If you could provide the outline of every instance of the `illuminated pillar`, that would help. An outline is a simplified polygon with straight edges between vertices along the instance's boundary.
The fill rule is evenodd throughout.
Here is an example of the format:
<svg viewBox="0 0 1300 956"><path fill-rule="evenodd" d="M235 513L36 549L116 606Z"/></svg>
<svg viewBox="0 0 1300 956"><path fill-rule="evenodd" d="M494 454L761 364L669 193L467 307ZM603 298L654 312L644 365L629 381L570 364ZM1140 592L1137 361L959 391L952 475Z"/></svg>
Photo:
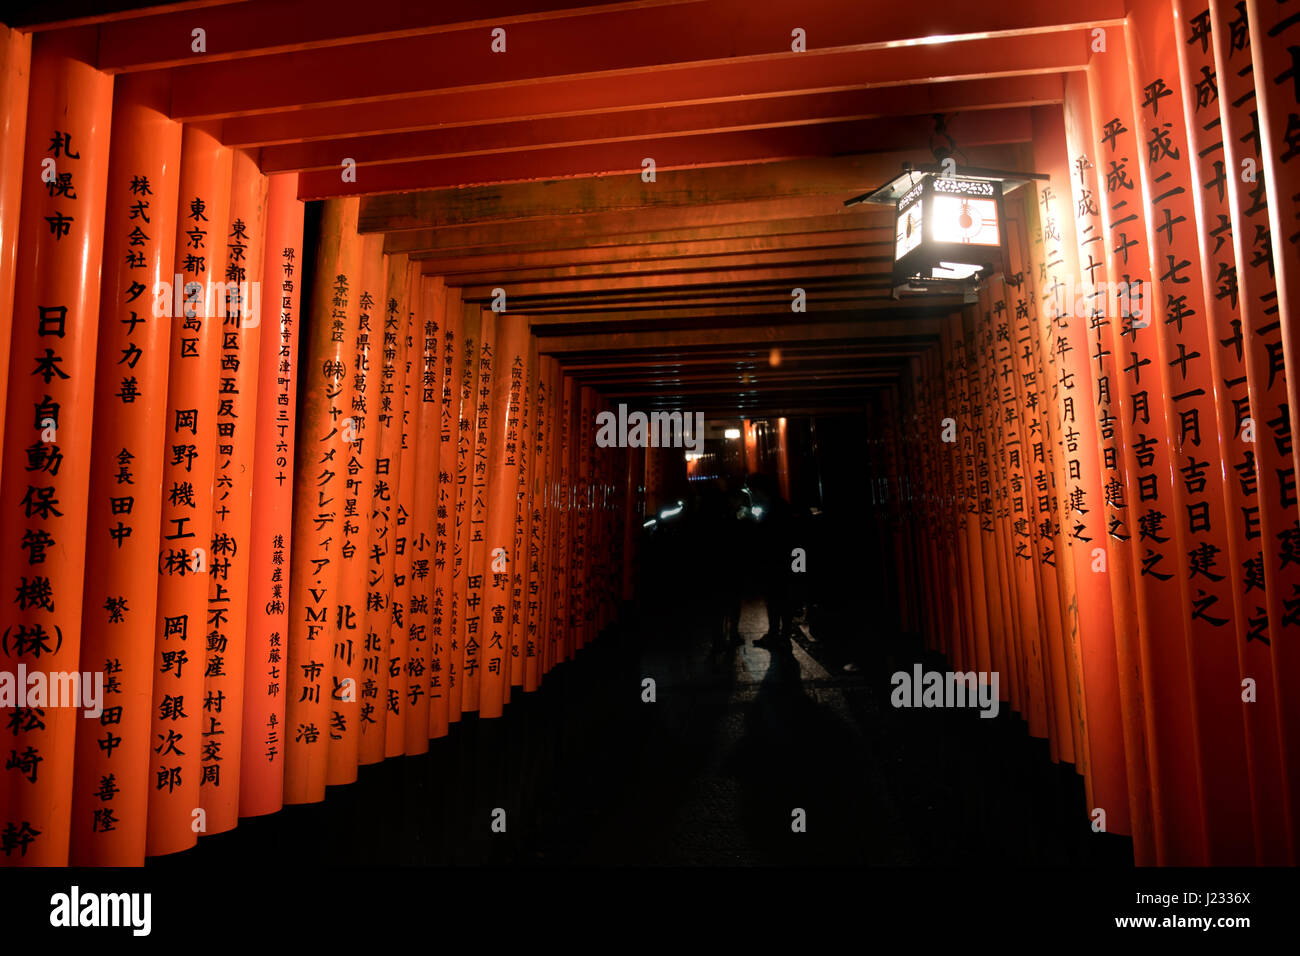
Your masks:
<svg viewBox="0 0 1300 956"><path fill-rule="evenodd" d="M168 85L124 76L115 89L100 304L94 405L100 410L92 438L83 606L81 659L84 670L105 672L104 714L78 726L72 819L71 864L143 866L145 852L157 575L140 572L153 566L161 514L162 448L171 326L170 312L182 127L166 117ZM156 298L166 307L155 311Z"/></svg>
<svg viewBox="0 0 1300 956"><path fill-rule="evenodd" d="M350 413L344 396L359 317L358 270L361 245L356 229L359 199L326 200L322 208L316 266L301 373L305 377L297 444L292 564L289 597L290 631L285 663L287 693L285 727L285 803L292 804L318 802L324 798L327 777L335 635L346 476L345 463L351 444L342 432L342 422Z"/></svg>
<svg viewBox="0 0 1300 956"><path fill-rule="evenodd" d="M1243 703L1238 664L1231 558L1222 462L1231 467L1240 462L1232 447L1236 431L1228 402L1229 421L1220 420L1215 396L1224 386L1214 373L1213 357L1220 343L1211 339L1197 233L1196 193L1200 187L1190 173L1194 144L1189 142L1182 102L1177 48L1185 36L1185 26L1175 15L1171 0L1135 0L1130 15L1130 75L1140 131L1142 170L1150 203L1148 226L1154 269L1151 308L1161 375L1165 386L1167 431L1176 475L1172 497L1152 506L1167 509L1177 550L1176 576L1179 580L1193 695L1193 722L1204 805L1207 859L1212 865L1240 864L1254 862L1249 775L1245 757Z"/></svg>
<svg viewBox="0 0 1300 956"><path fill-rule="evenodd" d="M453 477L454 493L452 528L452 581L448 632L450 636L449 651L452 661L448 677L448 713L450 721L458 721L463 711L473 709L466 704L464 692L465 681L466 591L469 564L472 463L475 391L477 379L478 349L482 311L476 304L463 303L461 307L461 330L458 372L459 389L452 395L455 452Z"/></svg>
<svg viewBox="0 0 1300 956"><path fill-rule="evenodd" d="M1217 106L1223 127L1223 177L1232 224L1232 256L1242 324L1241 339L1254 441L1255 507L1259 527L1246 530L1246 541L1257 544L1242 571L1242 616L1246 624L1245 641L1238 646L1241 674L1255 682L1256 703L1245 707L1246 736L1254 802L1255 842L1258 862L1272 866L1295 861L1295 832L1286 811L1288 784L1284 775L1277 677L1271 648L1281 642L1284 625L1298 623L1293 597L1300 594L1300 561L1294 560L1279 533L1298 521L1287 392L1288 379L1270 233L1265 163L1260 141L1247 11L1234 0L1214 0L1210 6L1215 73L1218 78ZM1254 183L1244 178L1251 162L1255 164Z"/></svg>
<svg viewBox="0 0 1300 956"><path fill-rule="evenodd" d="M4 431L10 338L13 321L13 308L22 177L31 63L31 35L0 25L0 442Z"/></svg>
<svg viewBox="0 0 1300 956"><path fill-rule="evenodd" d="M238 821L246 630L248 611L249 563L259 359L262 335L261 292L268 183L248 153L234 154L229 218L225 238L225 314L222 325L216 428L217 433L210 562L205 683L202 712L201 800L207 834L233 830Z"/></svg>
<svg viewBox="0 0 1300 956"><path fill-rule="evenodd" d="M258 412L255 425L249 585L245 656L239 814L245 817L277 812L283 806L287 671L288 593L293 524L293 473L298 365L298 326L303 246L304 206L297 198L297 173L270 176L263 272L262 321L268 323L258 358Z"/></svg>
<svg viewBox="0 0 1300 956"><path fill-rule="evenodd" d="M1074 335L1086 319L1090 420L1095 417L1098 479L1093 481L1081 448L1083 486L1071 490L1072 542L1082 522L1088 552L1076 566L1076 580L1082 590L1079 605L1079 664L1083 679L1081 712L1087 724L1089 813L1100 807L1115 821L1115 832L1132 832L1136 864L1153 865L1156 861L1146 709L1144 704L1134 534L1139 526L1127 503L1137 498L1136 486L1121 454L1127 425L1120 404L1123 382L1111 325L1122 320L1106 291L1112 281L1108 273L1107 234L1101 216L1103 196L1099 171L1106 172L1098 153L1089 85L1094 68L1067 78L1064 111L1078 262L1075 288L1061 291L1074 318L1066 335ZM1109 637L1102 606L1086 598L1088 585L1079 568L1087 566L1089 574L1104 581L1111 613ZM1121 740L1127 802L1118 788ZM1117 698L1123 733L1116 735L1112 721ZM1104 527L1104 537L1097 538L1088 518Z"/></svg>
<svg viewBox="0 0 1300 956"><path fill-rule="evenodd" d="M389 710L387 717L385 756L397 756L404 752L409 697L406 693L406 676L409 665L409 647L408 614L412 592L413 542L416 535L415 503L418 485L422 480L416 469L416 448L424 348L423 324L417 316L420 274L417 265L408 261L404 278L405 318L403 330L405 352L398 379L402 390L401 447L399 467L397 520L393 543L395 553L388 662Z"/></svg>
<svg viewBox="0 0 1300 956"><path fill-rule="evenodd" d="M528 592L532 522L532 494L536 449L534 396L536 392L538 368L537 338L528 333L523 353L524 366L517 390L512 382L512 408L519 466L514 505L513 550L510 580L510 625L511 685L523 687L527 663L529 608Z"/></svg>
<svg viewBox="0 0 1300 956"><path fill-rule="evenodd" d="M471 424L468 433L470 445L466 503L467 523L467 564L464 615L462 710L481 711L484 687L489 699L485 716L500 716L495 700L501 695L499 666L495 673L488 669L488 645L491 640L490 613L486 600L486 580L491 571L487 533L489 476L495 477L492 434L497 425L491 411L491 390L496 363L498 314L491 311L481 310L476 354L468 379L473 382L468 409L463 409Z"/></svg>
<svg viewBox="0 0 1300 956"><path fill-rule="evenodd" d="M1300 84L1296 50L1300 48L1300 0L1269 2L1246 0L1258 123L1260 160L1258 178L1265 184L1272 265L1275 270L1277 316L1286 371L1289 423L1278 408L1265 407L1259 419L1269 426L1268 439L1291 451L1291 472L1279 471L1276 476L1282 501L1295 502L1295 471L1300 468L1300 444L1296 440L1296 424L1300 419L1300 227ZM1277 687L1279 735L1281 739L1291 863L1300 858L1300 642L1279 640L1270 644ZM1300 595L1294 577L1300 558L1300 520L1293 518L1273 529L1263 545L1271 557L1275 555L1291 574L1276 578L1281 624L1292 631L1300 621ZM1252 208L1259 200L1251 190Z"/></svg>
<svg viewBox="0 0 1300 956"><path fill-rule="evenodd" d="M441 347L445 326L446 284L441 277L417 277L420 300L416 318L421 328L421 349L417 358L418 388L409 398L413 405L416 486L414 490L412 526L408 544L411 554L411 591L407 611L407 661L404 679L407 712L404 724L404 751L407 755L426 753L430 736L430 709L432 689L434 587L435 583L436 508L438 499L439 419L441 412Z"/></svg>
<svg viewBox="0 0 1300 956"><path fill-rule="evenodd" d="M224 271L233 154L206 129L188 124L183 133L174 268L182 297L182 310L172 312L168 390L163 449L162 518L156 567L160 576L156 616L147 855L173 853L195 845L195 809L200 807L201 766L207 721L203 707L206 661L209 576L212 566L213 491L216 471L218 390L225 300Z"/></svg>
<svg viewBox="0 0 1300 956"><path fill-rule="evenodd" d="M434 555L434 583L432 613L432 640L429 688L430 700L429 737L440 737L448 734L450 691L459 670L458 643L454 640L453 578L457 491L456 482L459 429L460 387L464 367L463 336L463 307L458 289L448 288L445 294L443 333L439 357L438 462Z"/></svg>
<svg viewBox="0 0 1300 956"><path fill-rule="evenodd" d="M31 696L19 674L78 670L81 639L96 348L113 80L86 65L94 59L94 32L38 36L32 46L30 92L20 184L24 193L18 220L21 243L12 273L13 319L0 488L0 511L5 546L0 554L0 582L4 611L0 621L0 670L12 675L14 699L4 704L5 733L0 791L0 851L6 864L60 866L68 863L76 726L83 709ZM21 42L5 44L10 55L22 57ZM16 169L8 168L3 190L8 195ZM0 145L8 165L13 145ZM13 211L2 212L12 229ZM0 315L10 317L6 300Z"/></svg>
<svg viewBox="0 0 1300 956"><path fill-rule="evenodd" d="M513 577L515 514L520 469L519 454L519 412L523 399L529 332L527 319L521 315L503 314L495 316L495 344L490 350L485 336L482 355L492 365L483 367L483 406L488 419L479 424L488 430L486 457L489 469L483 490L486 507L482 526L484 558L479 631L481 675L479 713L483 718L502 715L512 664L510 639L512 610L511 581Z"/></svg>
<svg viewBox="0 0 1300 956"><path fill-rule="evenodd" d="M339 785L355 781L358 764L383 759L371 747L362 752L363 728L384 715L379 683L387 669L385 655L376 649L367 625L372 508L376 467L377 425L381 409L381 383L385 304L385 267L382 234L361 236L359 272L356 278L357 319L339 399L346 409L339 421L343 482L340 506L338 565L338 593L333 612L334 641L327 785Z"/></svg>

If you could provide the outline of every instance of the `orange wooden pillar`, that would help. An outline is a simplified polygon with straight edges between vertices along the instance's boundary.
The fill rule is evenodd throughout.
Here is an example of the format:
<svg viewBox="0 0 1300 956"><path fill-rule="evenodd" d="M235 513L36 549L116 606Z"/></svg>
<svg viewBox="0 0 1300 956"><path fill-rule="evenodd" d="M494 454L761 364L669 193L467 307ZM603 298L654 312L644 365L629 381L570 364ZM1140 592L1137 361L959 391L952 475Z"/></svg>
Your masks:
<svg viewBox="0 0 1300 956"><path fill-rule="evenodd" d="M266 325L258 359L258 411L255 423L252 505L249 539L248 621L246 629L239 816L256 816L279 811L283 804L287 666L289 574L293 543L293 466L295 445L298 368L298 328L303 248L304 206L297 198L297 173L269 177L261 319Z"/></svg>
<svg viewBox="0 0 1300 956"><path fill-rule="evenodd" d="M1282 342L1288 376L1290 422L1288 433L1294 438L1300 418L1300 331L1296 315L1300 312L1300 229L1295 225L1300 218L1300 85L1297 81L1296 51L1300 44L1300 0L1245 0L1255 83L1259 147L1264 159L1259 171L1266 190L1272 249L1282 327ZM1288 752L1288 784L1291 791L1293 826L1296 822L1295 802L1300 802L1300 760L1290 753L1292 733L1300 729L1300 702L1287 686L1280 688L1286 712L1283 716ZM1282 653L1291 675L1300 672L1289 648ZM1300 469L1300 445L1292 442L1293 467ZM1286 668L1279 668L1279 678Z"/></svg>
<svg viewBox="0 0 1300 956"><path fill-rule="evenodd" d="M498 426L492 411L492 384L497 366L497 341L498 313L481 309L476 354L469 379L473 383L470 399L470 447L468 468L466 581L464 610L463 677L462 710L479 711L481 716L500 716L498 701L502 695L500 666L495 672L488 669L491 613L487 603L487 579L492 570L488 540L489 480L495 478L492 435ZM488 697L486 711L482 711L484 691Z"/></svg>
<svg viewBox="0 0 1300 956"><path fill-rule="evenodd" d="M229 218L232 153L205 129L186 125L183 134L175 259L176 284L182 286L182 314L172 318L162 489L163 501L157 569L160 576L156 617L151 766L147 854L168 854L192 847L203 824L194 814L200 803L201 768L207 721L203 707L210 575L213 567L212 539L214 482L216 473L218 393L223 329L225 241Z"/></svg>
<svg viewBox="0 0 1300 956"><path fill-rule="evenodd" d="M340 507L337 596L331 612L333 636L327 785L353 783L360 762L362 726L375 719L379 694L375 675L384 668L372 645L367 626L372 504L376 465L376 428L380 410L380 353L383 342L385 268L381 235L362 236L356 274L349 276L356 298L357 319L346 359L347 368L339 401L345 412L339 420L341 446L337 459L343 479Z"/></svg>
<svg viewBox="0 0 1300 956"><path fill-rule="evenodd" d="M290 627L286 661L285 780L284 799L289 805L322 801L327 779L336 616L339 591L339 558L343 543L343 517L347 456L352 444L342 432L342 422L348 415L346 385L359 317L358 269L361 246L356 230L358 199L326 200L322 209L317 261L301 369L304 379L295 471L295 509L289 605Z"/></svg>
<svg viewBox="0 0 1300 956"><path fill-rule="evenodd" d="M1270 408L1255 421L1268 425L1268 440L1291 452L1291 467L1275 472L1280 502L1292 508L1296 495L1295 475L1300 466L1300 443L1296 442L1300 410L1300 227L1300 88L1297 84L1296 50L1300 47L1300 0L1246 1L1258 120L1259 176L1265 187L1272 267L1275 271L1277 318L1284 360L1289 422L1279 408ZM1291 862L1300 859L1300 641L1277 640L1270 644L1275 674ZM1288 574L1276 576L1280 629L1293 633L1300 620L1300 592L1294 579L1300 559L1300 520L1292 518L1271 529L1262 544L1268 558ZM1252 189L1251 211L1261 199ZM1251 234L1252 242L1261 241L1259 232Z"/></svg>
<svg viewBox="0 0 1300 956"><path fill-rule="evenodd" d="M385 291L386 271L381 235L362 235L358 283L358 319L344 395L348 414L341 420L348 443L341 546L339 553L339 587L334 622L336 634L333 653L334 678L327 782L332 785L354 782L358 765L383 759L382 733L377 751L372 745L374 724L383 722L387 660L369 626L369 612L373 502L376 481L377 428L380 417L386 306Z"/></svg>
<svg viewBox="0 0 1300 956"><path fill-rule="evenodd" d="M1122 833L1127 813L1138 866L1156 863L1146 711L1143 695L1134 535L1139 525L1130 502L1137 498L1135 479L1125 468L1121 455L1126 427L1121 406L1122 374L1114 346L1113 325L1122 321L1109 296L1108 237L1101 215L1104 195L1098 169L1105 170L1098 152L1089 84L1093 70L1086 74L1075 74L1067 79L1064 113L1078 262L1074 289L1060 290L1061 299L1070 296L1071 330L1085 322L1092 415L1096 418L1096 444L1100 486L1085 479L1105 533L1104 538L1085 543L1087 570L1103 583L1111 605L1111 640L1103 617L1088 621L1095 608L1085 606L1083 595L1088 585L1080 584L1080 663L1083 679L1083 714L1088 723L1089 765L1092 769L1089 813L1098 807L1116 819L1116 832ZM1122 741L1128 801L1115 789L1117 749ZM1106 714L1113 714L1117 697L1123 732L1117 736ZM1091 716L1094 708L1102 711L1098 719Z"/></svg>
<svg viewBox="0 0 1300 956"><path fill-rule="evenodd" d="M1214 395L1224 385L1215 377L1212 358L1219 343L1211 341L1197 235L1196 184L1191 174L1191 151L1182 104L1177 48L1184 35L1170 0L1135 0L1130 17L1130 69L1144 149L1141 154L1151 208L1149 223L1155 268L1152 306L1162 373L1166 388L1168 432L1178 477L1173 483L1172 511L1180 520L1173 522L1194 703L1194 727L1203 792L1208 862L1223 865L1254 862L1249 775L1245 757L1243 703L1238 663L1229 535L1223 472L1214 462L1232 463L1233 422L1220 420Z"/></svg>
<svg viewBox="0 0 1300 956"><path fill-rule="evenodd" d="M450 721L458 721L463 711L472 709L465 700L465 657L467 602L467 580L469 569L474 417L482 310L477 304L462 303L458 389L452 397L456 428L453 481L454 487L452 533L452 576L449 609L449 652L452 660L448 676L448 713Z"/></svg>
<svg viewBox="0 0 1300 956"><path fill-rule="evenodd" d="M987 571L983 554L985 478L981 461L982 435L972 337L973 333L963 315L954 315L949 323L957 372L955 382L957 403L955 420L960 458L961 509L964 517L973 643L971 660L979 673L987 674L992 668L992 637L993 619L984 578Z"/></svg>
<svg viewBox="0 0 1300 956"><path fill-rule="evenodd" d="M398 378L402 396L400 461L394 462L400 473L397 483L398 496L397 517L393 549L395 553L388 660L389 710L387 718L385 756L395 756L403 754L408 697L405 692L408 661L408 613L412 588L412 577L416 486L421 479L416 470L416 428L418 424L418 402L423 374L423 324L417 319L419 271L415 264L408 261L401 281L405 300L403 333L405 351Z"/></svg>
<svg viewBox="0 0 1300 956"><path fill-rule="evenodd" d="M403 683L407 710L404 726L404 754L426 753L430 737L431 671L433 656L434 551L436 542L435 511L438 498L439 422L441 411L441 352L447 289L442 277L417 277L419 306L416 317L420 327L421 348L416 360L418 387L409 397L414 436L413 456L415 475L412 522L408 545L411 556L411 588L407 611L407 658Z"/></svg>
<svg viewBox="0 0 1300 956"><path fill-rule="evenodd" d="M7 705L3 776L0 780L0 854L6 864L60 866L68 863L76 726L86 707L29 697L19 667L35 672L77 671L81 644L87 517L101 259L106 204L112 80L87 65L94 57L93 32L38 37L32 46L30 94L21 174L22 196L16 266L3 283L13 291L13 319L0 477L0 511L5 546L0 561L5 610L0 622L0 669L13 675L15 700ZM41 180L46 159L54 160L55 182ZM9 54L22 59L22 42L6 44ZM10 143L0 147L10 157Z"/></svg>
<svg viewBox="0 0 1300 956"><path fill-rule="evenodd" d="M486 336L481 352L488 365L482 366L481 408L486 414L479 427L487 429L486 458L488 470L481 493L484 497L483 549L481 604L477 611L480 621L480 717L501 716L510 680L512 599L511 590L519 474L519 415L527 366L529 329L526 317L505 313L495 316L495 340L490 349Z"/></svg>
<svg viewBox="0 0 1300 956"><path fill-rule="evenodd" d="M1089 68L1099 182L1104 182L1102 205L1109 282L1140 283L1141 299L1132 291L1133 310L1142 310L1137 323L1115 314L1109 323L1110 347L1119 376L1120 432L1119 460L1131 483L1124 500L1133 537L1135 582L1157 862L1191 865L1204 861L1204 817L1197 749L1187 743L1196 740L1187 646L1187 626L1181 592L1179 536L1186 520L1176 509L1172 442L1168 428L1164 360L1157 341L1165 317L1164 302L1152 286L1150 233L1142 197L1142 154L1146 147L1136 115L1125 29L1109 28L1107 53L1094 55Z"/></svg>
<svg viewBox="0 0 1300 956"><path fill-rule="evenodd" d="M594 392L590 387L580 386L575 397L574 463L573 542L570 553L574 566L574 586L571 592L577 599L573 609L574 650L582 649L593 638L595 602L592 541L594 537L597 521L593 487L594 473L593 451L595 430L594 421Z"/></svg>
<svg viewBox="0 0 1300 956"><path fill-rule="evenodd" d="M31 60L31 35L0 25L0 443L3 439L16 272L17 248Z"/></svg>
<svg viewBox="0 0 1300 956"><path fill-rule="evenodd" d="M206 666L202 713L201 806L206 815L206 834L233 830L238 821L246 630L248 613L249 564L259 360L263 328L261 293L268 182L247 153L234 154L229 217L225 232L225 314L221 321L221 343L216 416L216 466L213 497L212 547L210 552Z"/></svg>
<svg viewBox="0 0 1300 956"><path fill-rule="evenodd" d="M1048 702L1046 697L1049 660L1046 654L1040 602L1039 574L1034 536L1034 501L1036 497L1031 471L1036 437L1030 433L1032 411L1026 408L1021 386L1028 372L1020 369L1016 353L1027 337L1018 317L1028 318L1028 306L1024 297L1024 278L1019 246L1024 224L1023 211L1013 221L1009 214L1007 225L1011 255L1009 272L1020 288L1005 282L994 308L1000 316L996 338L998 413L1002 420L1007 468L1011 541L1010 568L1018 625L1014 630L1017 671L1022 688L1022 704L1031 736L1048 737Z"/></svg>
<svg viewBox="0 0 1300 956"><path fill-rule="evenodd" d="M545 630L547 568L549 555L547 514L548 502L550 399L551 392L548 356L536 352L537 344L534 338L533 386L531 391L529 457L527 470L528 486L526 503L529 510L524 550L526 566L522 615L523 628L524 690L532 693L540 684Z"/></svg>
<svg viewBox="0 0 1300 956"><path fill-rule="evenodd" d="M510 682L512 686L523 687L530 641L528 627L530 614L528 592L531 561L532 504L533 476L537 466L535 460L537 445L534 400L537 388L538 366L537 338L528 332L523 356L524 362L518 387L512 381L512 418L518 459L518 476L514 506L512 567L510 577L510 645L511 665Z"/></svg>
<svg viewBox="0 0 1300 956"><path fill-rule="evenodd" d="M1171 15L1182 41L1175 45L1196 212L1196 246L1206 312L1204 325L1217 415L1220 458L1225 467L1223 483L1223 535L1227 542L1223 568L1211 572L1224 577L1233 612L1233 636L1203 674L1208 681L1234 683L1218 670L1229 650L1236 659L1239 674L1230 694L1222 695L1217 706L1235 711L1216 746L1232 752L1230 765L1243 775L1243 785L1217 798L1228 803L1218 811L1242 818L1224 828L1215 825L1216 806L1208 801L1216 787L1206 785L1211 841L1219 832L1218 843L1255 843L1254 848L1232 846L1217 852L1211 844L1211 862L1254 863L1262 852L1260 841L1273 842L1275 838L1262 835L1253 810L1268 798L1259 793L1251 768L1248 715L1257 707L1241 704L1241 681L1254 667L1245 594L1238 582L1250 579L1241 570L1258 568L1263 557L1252 517L1260 513L1254 437L1244 357L1244 342L1234 246L1226 232L1233 231L1226 182L1229 175L1223 163L1225 126L1215 91L1207 87L1205 77L1214 75L1215 65L1208 0L1175 0ZM1204 713L1201 725L1218 721L1218 713ZM1207 753L1207 766L1219 759Z"/></svg>
<svg viewBox="0 0 1300 956"><path fill-rule="evenodd" d="M1008 233L1014 277L1014 345L1012 352L1019 381L1020 406L1024 411L1027 446L1027 498L1030 531L1037 576L1044 694L1053 760L1076 762L1072 699L1069 688L1079 677L1067 670L1065 615L1074 592L1074 563L1065 546L1061 529L1063 514L1058 490L1066 485L1065 457L1054 407L1057 350L1043 343L1043 333L1052 327L1040 308L1042 297L1039 272L1032 252L1040 247L1045 232L1035 195L1024 192L1014 200L1017 218L1024 216L1024 229Z"/></svg>
<svg viewBox="0 0 1300 956"><path fill-rule="evenodd" d="M441 737L448 733L450 718L450 689L459 670L458 644L454 644L452 608L456 511L456 481L459 428L460 386L464 367L463 336L463 309L459 289L447 288L442 322L443 331L439 356L438 461L433 559L434 581L431 621L432 639L429 686L429 737Z"/></svg>
<svg viewBox="0 0 1300 956"><path fill-rule="evenodd" d="M1232 272L1223 277L1225 286L1235 279L1241 318L1240 344L1244 361L1249 413L1256 441L1252 444L1257 483L1254 506L1243 510L1245 542L1255 546L1240 576L1241 615L1245 624L1245 641L1239 644L1241 675L1255 681L1256 701L1245 708L1247 753L1252 785L1257 861L1271 866L1295 861L1294 832L1287 819L1276 679L1271 646L1282 639L1289 609L1283 599L1300 593L1300 561L1289 560L1277 532L1296 523L1295 468L1290 454L1287 376L1268 215L1267 178L1260 140L1246 8L1228 0L1215 0L1209 5L1215 74L1218 79L1217 109L1223 129L1222 178L1231 225ZM1245 169L1247 159L1257 164L1254 183L1232 172Z"/></svg>
<svg viewBox="0 0 1300 956"><path fill-rule="evenodd" d="M567 450L570 444L572 429L570 411L572 400L572 382L559 368L558 361L552 359L553 391L552 420L551 531L552 542L550 548L552 558L550 598L547 671L566 659L566 635L569 625L568 617L569 561L568 549L570 537L568 523L569 500L568 493L569 464Z"/></svg>
<svg viewBox="0 0 1300 956"><path fill-rule="evenodd" d="M357 735L357 764L382 762L386 755L388 716L390 712L390 648L392 581L395 567L400 473L401 415L404 399L405 318L397 275L404 275L405 259L382 256L382 243L363 237L359 332L354 364L353 428L359 428L358 441L353 450L356 471L352 493L356 495L355 539L363 557L356 570L362 592L359 597L351 590L359 582L347 582L349 612L360 616L360 656L357 666L357 695L353 721ZM343 753L351 749L342 739L337 746L341 768L346 765ZM348 702L337 701L341 713Z"/></svg>
<svg viewBox="0 0 1300 956"><path fill-rule="evenodd" d="M1111 598L1107 576L1093 568L1097 550L1105 554L1105 528L1087 333L1089 319L1075 310L1075 286L1081 281L1072 209L1068 151L1062 112L1049 107L1034 110L1034 166L1052 177L1026 204L1033 223L1029 232L1042 240L1031 243L1028 282L1038 278L1036 293L1040 350L1046 363L1040 396L1053 425L1053 448L1059 459L1057 493L1059 504L1057 557L1061 634L1053 652L1062 655L1053 668L1061 704L1056 716L1063 738L1069 734L1077 770L1086 778L1088 808L1098 806L1096 772L1109 776L1105 790L1110 813L1107 825L1113 832L1128 833L1128 808L1114 649ZM1106 739L1101 745L1102 766L1092 766L1087 730L1082 649L1086 646L1109 658L1110 695L1097 701L1097 720L1105 722Z"/></svg>
<svg viewBox="0 0 1300 956"><path fill-rule="evenodd" d="M170 313L182 126L166 117L168 87L153 81L124 76L114 91L114 122L111 139L95 386L96 421L91 452L81 650L82 670L105 672L104 712L99 718L82 720L78 726L72 818L71 864L143 866L145 851L157 575L140 573L153 565L161 513L162 447L171 325ZM154 304L161 290L167 314L155 314Z"/></svg>

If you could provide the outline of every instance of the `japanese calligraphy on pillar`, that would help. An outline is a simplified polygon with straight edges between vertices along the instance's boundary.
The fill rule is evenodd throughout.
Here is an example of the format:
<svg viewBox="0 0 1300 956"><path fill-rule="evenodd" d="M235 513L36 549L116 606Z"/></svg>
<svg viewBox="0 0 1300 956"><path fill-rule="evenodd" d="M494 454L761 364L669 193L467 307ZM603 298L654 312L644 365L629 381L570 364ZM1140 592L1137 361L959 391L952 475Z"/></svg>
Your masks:
<svg viewBox="0 0 1300 956"><path fill-rule="evenodd" d="M26 672L79 672L97 319L107 186L112 80L90 67L94 54L85 38L38 40L32 44L29 102L22 169L23 188L13 306L0 485L0 516L6 548L0 550L0 585L4 609L0 617L0 670L6 675L0 709L0 858L10 864L61 866L68 862L76 723L83 715L81 700L53 699L28 685ZM40 178L52 162L54 179Z"/></svg>
<svg viewBox="0 0 1300 956"><path fill-rule="evenodd" d="M254 479L250 531L250 568L246 640L243 731L241 745L240 816L250 816L279 811L283 799L289 582L292 543L298 347L298 319L304 216L304 206L296 197L297 175L284 174L270 177L263 276L262 321L267 323L258 359L258 413L255 424Z"/></svg>
<svg viewBox="0 0 1300 956"><path fill-rule="evenodd" d="M164 445L162 521L156 567L160 577L156 629L153 704L151 795L149 805L148 854L153 855L183 850L195 842L194 812L200 805L204 690L217 436L218 383L221 361L222 323L226 307L223 279L233 154L207 132L187 125L183 134L175 265L183 309L173 318Z"/></svg>

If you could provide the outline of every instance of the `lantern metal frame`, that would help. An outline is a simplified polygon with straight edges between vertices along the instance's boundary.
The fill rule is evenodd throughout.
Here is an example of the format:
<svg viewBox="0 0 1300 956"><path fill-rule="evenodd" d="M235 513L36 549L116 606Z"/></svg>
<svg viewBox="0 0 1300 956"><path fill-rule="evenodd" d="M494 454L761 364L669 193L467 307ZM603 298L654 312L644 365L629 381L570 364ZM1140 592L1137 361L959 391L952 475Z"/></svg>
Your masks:
<svg viewBox="0 0 1300 956"><path fill-rule="evenodd" d="M1030 181L1050 179L1047 174L1007 171L975 167L954 168L951 163L914 165L906 162L900 175L872 191L845 201L844 206L868 203L895 207L895 253L892 276L893 298L901 298L904 293L960 294L970 303L983 283L1004 272L1007 260L1004 197ZM934 210L943 200L954 197L992 205L997 238L993 243L950 239L948 232L940 236ZM979 229L989 226L987 218L980 216Z"/></svg>

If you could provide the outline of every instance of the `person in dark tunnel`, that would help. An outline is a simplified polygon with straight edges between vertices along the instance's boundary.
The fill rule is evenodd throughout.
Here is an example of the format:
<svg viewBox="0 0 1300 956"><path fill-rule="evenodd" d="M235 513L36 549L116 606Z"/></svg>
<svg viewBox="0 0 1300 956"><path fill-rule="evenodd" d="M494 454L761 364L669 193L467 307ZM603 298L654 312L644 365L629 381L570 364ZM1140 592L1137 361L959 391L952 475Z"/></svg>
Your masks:
<svg viewBox="0 0 1300 956"><path fill-rule="evenodd" d="M715 653L744 641L739 632L740 613L747 575L746 525L741 519L744 500L736 483L717 479L701 494L699 511L700 541L699 556L705 564L703 570L714 583L714 600L712 608Z"/></svg>
<svg viewBox="0 0 1300 956"><path fill-rule="evenodd" d="M754 645L775 652L788 652L793 631L794 598L791 561L794 547L794 516L790 505L780 494L775 482L767 475L751 474L746 482L750 505L750 517L755 532L754 553L757 583L766 603L769 623L768 630Z"/></svg>

